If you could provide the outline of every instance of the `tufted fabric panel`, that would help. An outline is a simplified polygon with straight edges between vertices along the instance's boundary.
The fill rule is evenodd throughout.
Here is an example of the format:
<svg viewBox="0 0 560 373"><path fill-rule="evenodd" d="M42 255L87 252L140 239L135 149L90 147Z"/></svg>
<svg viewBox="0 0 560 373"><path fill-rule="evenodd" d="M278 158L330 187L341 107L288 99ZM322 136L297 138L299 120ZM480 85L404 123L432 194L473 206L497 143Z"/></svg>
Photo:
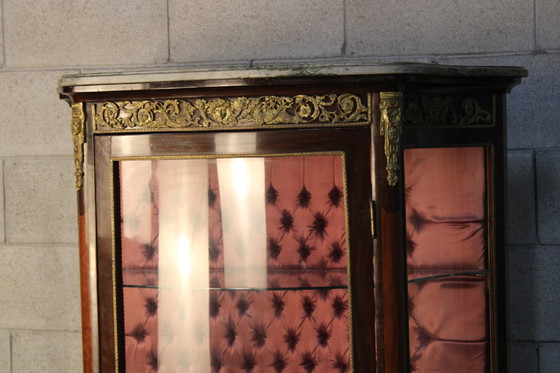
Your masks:
<svg viewBox="0 0 560 373"><path fill-rule="evenodd" d="M406 149L405 154L406 223L407 238L406 242L408 275L410 362L412 372L423 372L485 373L488 366L488 309L487 278L488 225L486 209L486 157L484 148L465 148Z"/></svg>
<svg viewBox="0 0 560 373"><path fill-rule="evenodd" d="M127 372L350 372L349 312L343 160L340 154L257 158L243 163L250 164L251 175L238 183L251 195L241 197L241 192L225 180L228 173L241 179L241 171L234 168L235 159L163 160L129 160L120 162L122 275L123 279L125 354ZM170 232L181 232L198 245L192 248L188 260L195 264L188 280L178 281L167 258L175 258L170 248ZM238 195L248 204L230 217L233 197ZM188 230L175 222L183 214L189 215L181 219L200 228ZM264 216L264 222L250 220L252 216ZM252 211L249 217L242 216L243 211ZM185 269L178 264L177 275ZM181 253L174 260L181 263Z"/></svg>

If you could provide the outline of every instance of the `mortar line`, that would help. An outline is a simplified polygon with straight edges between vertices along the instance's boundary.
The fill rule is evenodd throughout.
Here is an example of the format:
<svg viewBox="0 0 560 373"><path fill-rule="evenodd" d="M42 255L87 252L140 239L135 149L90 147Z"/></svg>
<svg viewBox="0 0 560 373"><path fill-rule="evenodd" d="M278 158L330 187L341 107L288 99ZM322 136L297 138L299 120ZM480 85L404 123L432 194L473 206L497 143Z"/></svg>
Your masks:
<svg viewBox="0 0 560 373"><path fill-rule="evenodd" d="M3 236L2 244L7 244L7 225L6 202L6 180L5 171L6 167L5 164L5 160L6 159L2 158L0 166L1 166L2 176L1 174L2 182L2 203L3 209L2 213L3 221Z"/></svg>
<svg viewBox="0 0 560 373"><path fill-rule="evenodd" d="M347 1L343 0L343 40L340 53L341 57L346 57L347 53L347 5Z"/></svg>
<svg viewBox="0 0 560 373"><path fill-rule="evenodd" d="M538 246L544 246L540 239L540 228L538 222L539 213L538 196L538 184L537 153L536 149L532 149L532 157L533 179L533 186L532 184L533 189L534 209L535 209L533 218L533 222L535 226L535 235L534 239Z"/></svg>
<svg viewBox="0 0 560 373"><path fill-rule="evenodd" d="M2 36L2 64L0 67L3 68L6 66L6 41L5 22L6 18L5 16L4 1L0 0L0 12L2 17L1 22L2 20L2 30L1 28Z"/></svg>
<svg viewBox="0 0 560 373"><path fill-rule="evenodd" d="M73 329L67 329L63 328L59 329L55 328L54 329L46 328L31 328L16 327L8 329L10 332L10 336L14 332L29 332L50 333L54 334L59 333L74 333L78 334L82 332L81 328Z"/></svg>
<svg viewBox="0 0 560 373"><path fill-rule="evenodd" d="M13 354L13 336L11 328L9 331L9 352L10 360L9 364L10 372L13 372L13 363L14 359Z"/></svg>
<svg viewBox="0 0 560 373"><path fill-rule="evenodd" d="M171 63L171 39L170 20L170 0L166 0L167 10L166 8L167 16L167 42L168 54L167 63Z"/></svg>
<svg viewBox="0 0 560 373"><path fill-rule="evenodd" d="M538 51L538 40L537 36L538 26L537 7L537 0L533 0L533 20L534 18L533 27L533 35L534 51Z"/></svg>
<svg viewBox="0 0 560 373"><path fill-rule="evenodd" d="M541 348L540 343L538 343L536 348L537 352L537 372L541 372L540 366L541 364Z"/></svg>

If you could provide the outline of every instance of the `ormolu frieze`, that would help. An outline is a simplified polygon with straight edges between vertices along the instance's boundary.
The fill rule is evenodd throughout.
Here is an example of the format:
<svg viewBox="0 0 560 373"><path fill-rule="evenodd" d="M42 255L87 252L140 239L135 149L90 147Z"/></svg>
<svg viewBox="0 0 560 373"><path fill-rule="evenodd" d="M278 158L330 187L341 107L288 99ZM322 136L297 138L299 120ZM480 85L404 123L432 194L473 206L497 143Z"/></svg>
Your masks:
<svg viewBox="0 0 560 373"><path fill-rule="evenodd" d="M474 98L465 96L454 96L413 94L405 96L404 124L418 126L490 126L495 124L494 96L486 96Z"/></svg>
<svg viewBox="0 0 560 373"><path fill-rule="evenodd" d="M271 96L224 98L157 100L110 102L94 104L96 132L120 132L133 130L156 131L183 130L187 131L217 129L228 127L238 128L260 126L289 127L339 125L365 125L371 123L371 100L369 95L341 94L323 95Z"/></svg>

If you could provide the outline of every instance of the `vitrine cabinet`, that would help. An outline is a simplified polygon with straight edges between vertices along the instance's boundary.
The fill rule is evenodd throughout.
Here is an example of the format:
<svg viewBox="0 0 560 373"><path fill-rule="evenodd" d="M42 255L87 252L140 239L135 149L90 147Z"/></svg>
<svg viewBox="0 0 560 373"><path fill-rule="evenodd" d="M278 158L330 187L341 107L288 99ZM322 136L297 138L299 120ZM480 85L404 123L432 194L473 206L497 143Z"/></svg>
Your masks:
<svg viewBox="0 0 560 373"><path fill-rule="evenodd" d="M518 67L467 67L424 64L391 64L352 66L293 66L240 69L74 75L61 78L58 93L71 104L79 216L84 368L86 372L332 372L340 373L457 372L482 373L507 371L504 231L505 95L527 72Z"/></svg>

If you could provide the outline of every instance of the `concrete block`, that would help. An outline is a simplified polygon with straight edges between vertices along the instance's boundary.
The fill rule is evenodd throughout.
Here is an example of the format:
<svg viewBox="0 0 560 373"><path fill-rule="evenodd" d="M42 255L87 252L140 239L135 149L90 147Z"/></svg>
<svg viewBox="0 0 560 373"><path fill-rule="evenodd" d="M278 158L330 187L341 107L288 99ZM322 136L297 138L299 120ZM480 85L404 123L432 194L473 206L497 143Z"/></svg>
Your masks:
<svg viewBox="0 0 560 373"><path fill-rule="evenodd" d="M11 335L9 330L0 330L0 372L10 372L11 366Z"/></svg>
<svg viewBox="0 0 560 373"><path fill-rule="evenodd" d="M2 92L0 96L0 112L2 116L0 123L0 156L41 155L70 155L73 151L70 127L71 119L71 111L67 103L60 100L56 92L58 79L61 75L72 71L30 71L28 72L0 72L0 85Z"/></svg>
<svg viewBox="0 0 560 373"><path fill-rule="evenodd" d="M32 372L51 373L73 373L82 371L81 346L81 340L80 333L74 332L46 331L38 331L18 330L13 332L13 354L12 373L27 373Z"/></svg>
<svg viewBox="0 0 560 373"><path fill-rule="evenodd" d="M514 342L510 344L510 363L508 372L513 373L540 373L538 370L538 344L534 343L518 342Z"/></svg>
<svg viewBox="0 0 560 373"><path fill-rule="evenodd" d="M560 245L560 230L558 225L558 221L560 217L560 150L549 150L547 151L539 151L536 153L537 181L537 198L538 234L539 242L543 244L551 244Z"/></svg>
<svg viewBox="0 0 560 373"><path fill-rule="evenodd" d="M509 246L509 294L510 336L513 341L535 341L560 340L560 298L557 291L560 287L560 247L547 246L543 247L533 246L516 246Z"/></svg>
<svg viewBox="0 0 560 373"><path fill-rule="evenodd" d="M134 0L115 1L95 0L37 0L30 2L15 0L4 0L4 31L6 58L6 66L22 68L73 66L122 65L152 65L168 61L167 0L154 0L142 2L141 6Z"/></svg>
<svg viewBox="0 0 560 373"><path fill-rule="evenodd" d="M73 157L53 157L51 158L16 158L5 161L4 169L6 228L6 242L11 243L75 243L78 239L76 217L76 201Z"/></svg>
<svg viewBox="0 0 560 373"><path fill-rule="evenodd" d="M539 54L536 55L462 58L448 59L440 58L437 62L446 63L476 65L498 65L502 66L513 65L526 67L530 76L521 80L521 84L514 87L507 97L508 109L507 113L508 119L508 149L523 149L560 147L560 132L558 128L560 124L560 105L556 104L560 101L560 54Z"/></svg>
<svg viewBox="0 0 560 373"><path fill-rule="evenodd" d="M496 2L478 1L449 1L445 0L407 1L392 0L380 2L374 2L366 0L346 0L346 24L347 56L379 56L433 54L469 54L495 52L522 51L532 50L533 45L533 4L524 0L509 0Z"/></svg>
<svg viewBox="0 0 560 373"><path fill-rule="evenodd" d="M540 345L539 355L540 373L557 373L560 368L560 343L544 343Z"/></svg>
<svg viewBox="0 0 560 373"><path fill-rule="evenodd" d="M533 153L532 151L509 151L508 156L508 241L511 244L536 244L536 220L535 203Z"/></svg>
<svg viewBox="0 0 560 373"><path fill-rule="evenodd" d="M79 264L77 248L69 246L64 247L0 246L1 259L0 265L0 329L12 329L23 328L27 329L80 331L80 311Z"/></svg>
<svg viewBox="0 0 560 373"><path fill-rule="evenodd" d="M560 3L556 0L540 0L535 2L536 6L537 48L545 50L552 49L560 49L560 27L558 27L558 23L560 16Z"/></svg>
<svg viewBox="0 0 560 373"><path fill-rule="evenodd" d="M556 103L560 102L560 54L552 54L548 55L537 55L518 59L520 63L528 69L529 77L523 80L521 85L515 88L509 98L509 107L508 114L510 118L508 139L510 148L531 148L560 147L560 132L557 128L560 124L560 106Z"/></svg>
<svg viewBox="0 0 560 373"><path fill-rule="evenodd" d="M247 0L195 1L169 0L171 58L173 62L196 62L234 60L317 58L340 56L344 41L344 19L343 0L289 0L279 1L271 0L255 1Z"/></svg>

